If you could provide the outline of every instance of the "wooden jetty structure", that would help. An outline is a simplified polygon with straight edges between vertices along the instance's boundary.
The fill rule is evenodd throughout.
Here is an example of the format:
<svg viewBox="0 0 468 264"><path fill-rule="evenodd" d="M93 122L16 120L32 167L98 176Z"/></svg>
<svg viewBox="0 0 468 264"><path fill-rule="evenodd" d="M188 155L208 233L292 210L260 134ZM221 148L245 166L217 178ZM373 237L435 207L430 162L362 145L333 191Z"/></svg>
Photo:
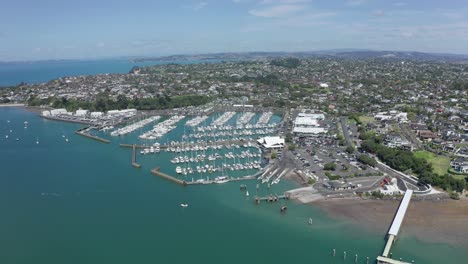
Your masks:
<svg viewBox="0 0 468 264"><path fill-rule="evenodd" d="M86 133L90 128L91 127L87 127L80 129L74 132L77 134L94 140L104 143L110 143L110 141L106 139L101 138L97 136L96 136Z"/></svg>
<svg viewBox="0 0 468 264"><path fill-rule="evenodd" d="M136 168L140 168L141 166L138 162L137 164L136 155L136 147L137 146L133 145L132 152L132 166Z"/></svg>
<svg viewBox="0 0 468 264"><path fill-rule="evenodd" d="M289 195L288 194L285 194L281 195L271 195L263 197L256 196L255 199L255 203L260 205L261 201L272 202L276 202L282 199L289 199Z"/></svg>
<svg viewBox="0 0 468 264"><path fill-rule="evenodd" d="M409 262L405 262L398 260L392 259L389 255L391 248L395 242L400 229L403 223L404 218L411 199L414 190L408 189L405 193L403 198L400 203L398 210L395 215L387 235L387 242L382 255L377 257L377 264L409 264Z"/></svg>

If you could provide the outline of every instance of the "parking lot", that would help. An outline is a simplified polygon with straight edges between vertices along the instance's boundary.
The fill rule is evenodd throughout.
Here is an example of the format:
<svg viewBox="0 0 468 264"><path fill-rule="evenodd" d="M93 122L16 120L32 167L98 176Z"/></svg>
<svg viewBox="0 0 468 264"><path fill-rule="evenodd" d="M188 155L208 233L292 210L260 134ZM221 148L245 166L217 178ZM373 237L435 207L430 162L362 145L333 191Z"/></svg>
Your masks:
<svg viewBox="0 0 468 264"><path fill-rule="evenodd" d="M297 147L291 151L286 149L278 154L278 158L283 166L293 167L319 183L314 186L323 191L330 191L324 189L323 183L333 180L337 180L355 184L361 189L377 188L383 173L376 168L370 167L361 163L356 160L356 154L346 152L346 145L340 145L336 135L338 134L341 127L347 130L345 134L353 141L357 141L357 127L354 123L338 118L331 119L334 123L328 122L329 133L319 135L311 137L293 137L294 143ZM327 163L334 164L334 169L325 169ZM342 126L343 122L346 125Z"/></svg>

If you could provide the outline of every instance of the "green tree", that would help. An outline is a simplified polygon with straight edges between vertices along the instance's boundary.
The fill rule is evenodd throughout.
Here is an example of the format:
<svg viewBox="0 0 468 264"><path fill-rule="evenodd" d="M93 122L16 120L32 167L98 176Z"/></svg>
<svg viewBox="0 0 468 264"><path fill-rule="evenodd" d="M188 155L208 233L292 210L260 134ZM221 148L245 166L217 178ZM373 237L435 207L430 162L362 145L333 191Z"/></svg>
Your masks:
<svg viewBox="0 0 468 264"><path fill-rule="evenodd" d="M355 149L353 146L349 145L348 147L347 145L346 152L347 152L351 154L352 153L356 150Z"/></svg>
<svg viewBox="0 0 468 264"><path fill-rule="evenodd" d="M330 171L331 169L332 171L336 170L336 164L333 162L328 162L330 163L326 163L324 166L324 170Z"/></svg>

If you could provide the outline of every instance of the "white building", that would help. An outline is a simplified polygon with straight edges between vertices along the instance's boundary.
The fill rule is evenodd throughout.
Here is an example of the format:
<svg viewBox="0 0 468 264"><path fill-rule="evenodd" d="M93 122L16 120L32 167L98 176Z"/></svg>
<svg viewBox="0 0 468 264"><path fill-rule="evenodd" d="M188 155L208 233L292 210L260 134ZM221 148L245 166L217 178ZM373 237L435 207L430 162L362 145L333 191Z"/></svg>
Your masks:
<svg viewBox="0 0 468 264"><path fill-rule="evenodd" d="M112 115L116 115L120 113L120 111L118 110L111 110L107 111L107 114Z"/></svg>
<svg viewBox="0 0 468 264"><path fill-rule="evenodd" d="M277 136L268 136L266 137L260 138L260 139L256 141L263 147L267 149L279 149L284 148L285 144L285 139Z"/></svg>
<svg viewBox="0 0 468 264"><path fill-rule="evenodd" d="M405 112L398 112L393 110L389 112L380 112L378 113L373 117L377 120L383 120L381 121L389 120L393 120L404 123L407 122L408 122L407 113Z"/></svg>
<svg viewBox="0 0 468 264"><path fill-rule="evenodd" d="M385 185L380 190L381 193L385 195L399 195L404 193L398 188L397 182L397 179L395 178L394 177L391 181L391 184Z"/></svg>
<svg viewBox="0 0 468 264"><path fill-rule="evenodd" d="M55 116L55 115L68 114L67 110L63 108L61 109L54 109L50 111L50 115Z"/></svg>
<svg viewBox="0 0 468 264"><path fill-rule="evenodd" d="M92 118L96 118L101 117L103 116L103 112L91 112L90 115Z"/></svg>
<svg viewBox="0 0 468 264"><path fill-rule="evenodd" d="M84 110L80 109L75 112L75 116L83 117L87 115L89 111L88 110Z"/></svg>
<svg viewBox="0 0 468 264"><path fill-rule="evenodd" d="M321 127L320 121L324 120L325 118L324 114L307 113L303 112L301 114L300 112L294 121L294 124L293 133L300 136L312 136L324 133L328 132L325 128Z"/></svg>

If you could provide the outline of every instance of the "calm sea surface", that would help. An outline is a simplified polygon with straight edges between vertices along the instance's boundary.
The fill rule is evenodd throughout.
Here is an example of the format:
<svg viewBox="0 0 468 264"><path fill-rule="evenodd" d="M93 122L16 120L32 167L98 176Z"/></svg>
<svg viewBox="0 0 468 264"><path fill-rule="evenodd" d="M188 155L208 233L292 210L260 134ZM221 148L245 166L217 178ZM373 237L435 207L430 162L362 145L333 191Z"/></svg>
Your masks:
<svg viewBox="0 0 468 264"><path fill-rule="evenodd" d="M354 256L358 253L358 263L366 263L365 256L373 259L383 251L385 234L366 232L343 221L330 218L312 206L298 204L292 201L255 205L253 201L256 181L245 182L251 194L248 198L239 189L239 182L216 185L181 187L150 174L150 169L159 165L162 170L173 174L174 164L169 163L170 154L139 156L142 169L135 169L130 166L131 152L118 146L119 142L132 142L141 131L121 138L112 138L112 144L104 144L73 134L80 125L45 120L21 108L0 108L0 263L5 264L126 263L354 263ZM464 249L438 244L423 243L405 235L404 229L393 250L393 256L418 263L459 263L468 257ZM296 186L283 180L269 191L262 187L261 194L278 193ZM184 131L181 126L162 140L177 139ZM282 216L278 210L282 204L288 204L288 212ZM179 203L189 203L189 208L180 208ZM332 248L337 250L337 256L332 258ZM343 260L343 251L347 251L347 259ZM307 224L309 218L313 218L313 225ZM24 121L29 121L28 128L24 128Z"/></svg>
<svg viewBox="0 0 468 264"><path fill-rule="evenodd" d="M71 61L48 61L28 62L0 63L0 86L16 85L22 82L31 83L41 83L54 79L67 76L88 75L112 73L128 73L133 66L144 66L157 65L169 63L188 64L204 62L219 62L220 60L197 61L153 62L134 62L124 59L110 59L106 60L79 61L75 60Z"/></svg>

